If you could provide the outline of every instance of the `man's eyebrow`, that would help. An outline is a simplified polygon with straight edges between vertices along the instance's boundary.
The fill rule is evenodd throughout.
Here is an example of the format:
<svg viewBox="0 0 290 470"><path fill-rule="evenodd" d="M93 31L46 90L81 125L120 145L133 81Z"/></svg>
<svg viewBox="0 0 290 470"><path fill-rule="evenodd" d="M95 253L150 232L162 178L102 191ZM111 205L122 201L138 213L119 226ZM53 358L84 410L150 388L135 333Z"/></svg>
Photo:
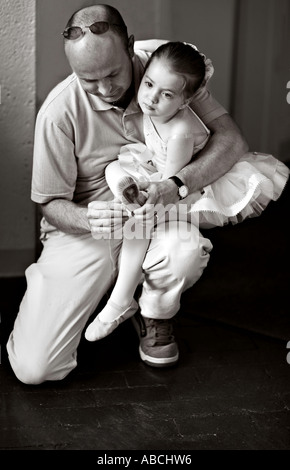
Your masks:
<svg viewBox="0 0 290 470"><path fill-rule="evenodd" d="M99 80L98 78L88 78L79 76L78 78L83 81L89 82L93 82ZM117 73L118 73L118 69L115 69L113 70L109 73L110 74L102 78L107 78Z"/></svg>

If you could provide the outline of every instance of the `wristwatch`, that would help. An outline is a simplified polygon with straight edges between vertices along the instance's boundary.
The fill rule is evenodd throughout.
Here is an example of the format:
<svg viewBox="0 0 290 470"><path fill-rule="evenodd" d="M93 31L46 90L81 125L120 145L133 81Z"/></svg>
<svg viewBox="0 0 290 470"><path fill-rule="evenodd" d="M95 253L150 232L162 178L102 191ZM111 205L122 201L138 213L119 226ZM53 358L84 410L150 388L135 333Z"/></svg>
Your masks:
<svg viewBox="0 0 290 470"><path fill-rule="evenodd" d="M173 177L168 178L174 181L178 188L178 192L180 199L183 199L187 197L189 193L189 191L188 187L184 184L182 180L176 176L171 176Z"/></svg>

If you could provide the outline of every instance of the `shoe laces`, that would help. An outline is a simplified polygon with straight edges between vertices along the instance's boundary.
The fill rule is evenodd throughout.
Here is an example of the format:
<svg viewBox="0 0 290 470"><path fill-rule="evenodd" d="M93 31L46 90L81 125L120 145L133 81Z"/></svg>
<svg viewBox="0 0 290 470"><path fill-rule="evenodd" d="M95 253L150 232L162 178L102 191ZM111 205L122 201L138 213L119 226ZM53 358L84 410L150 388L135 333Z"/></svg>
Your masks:
<svg viewBox="0 0 290 470"><path fill-rule="evenodd" d="M158 344L163 345L167 344L171 342L174 342L173 327L171 321L167 320L146 319L147 328L148 327L149 327L153 330L156 341Z"/></svg>

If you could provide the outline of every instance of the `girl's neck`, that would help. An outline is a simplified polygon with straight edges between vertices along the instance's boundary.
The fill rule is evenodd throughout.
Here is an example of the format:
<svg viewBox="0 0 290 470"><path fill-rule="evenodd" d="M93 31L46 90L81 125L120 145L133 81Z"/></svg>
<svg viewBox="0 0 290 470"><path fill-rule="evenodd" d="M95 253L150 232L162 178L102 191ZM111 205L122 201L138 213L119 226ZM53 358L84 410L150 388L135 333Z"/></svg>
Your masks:
<svg viewBox="0 0 290 470"><path fill-rule="evenodd" d="M152 124L160 138L165 142L167 141L171 134L173 130L176 116L182 111L178 110L173 116L165 118L159 117L153 116L155 117L148 116L151 121Z"/></svg>
<svg viewBox="0 0 290 470"><path fill-rule="evenodd" d="M155 125L163 125L167 124L172 121L175 117L176 116L179 114L180 110L177 110L173 115L168 117L162 116L149 116L151 120L154 124Z"/></svg>

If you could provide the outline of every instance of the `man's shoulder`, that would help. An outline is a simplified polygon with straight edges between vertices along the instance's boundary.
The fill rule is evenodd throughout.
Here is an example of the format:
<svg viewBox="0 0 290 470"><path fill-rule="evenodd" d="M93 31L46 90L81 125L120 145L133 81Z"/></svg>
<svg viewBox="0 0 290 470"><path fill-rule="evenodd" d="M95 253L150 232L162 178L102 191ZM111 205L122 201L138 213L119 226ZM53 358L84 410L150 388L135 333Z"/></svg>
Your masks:
<svg viewBox="0 0 290 470"><path fill-rule="evenodd" d="M79 94L79 86L78 81L76 75L73 73L59 83L50 91L42 105L40 109L40 113L57 114L61 111L62 112L68 107L72 106L76 96Z"/></svg>

